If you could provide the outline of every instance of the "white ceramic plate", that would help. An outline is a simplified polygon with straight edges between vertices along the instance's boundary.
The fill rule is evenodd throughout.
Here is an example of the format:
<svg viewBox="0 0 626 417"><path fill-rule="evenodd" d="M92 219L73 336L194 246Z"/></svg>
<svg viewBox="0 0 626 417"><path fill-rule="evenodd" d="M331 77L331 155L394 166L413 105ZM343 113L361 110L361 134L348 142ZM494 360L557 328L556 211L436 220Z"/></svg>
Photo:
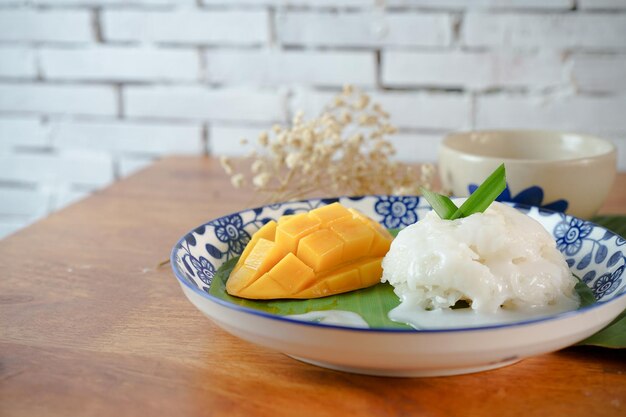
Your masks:
<svg viewBox="0 0 626 417"><path fill-rule="evenodd" d="M416 330L391 327L361 328L301 321L229 301L211 294L211 284L218 268L241 253L252 234L265 222L285 214L305 211L336 201L315 199L272 205L230 214L201 225L183 237L174 247L171 255L172 267L185 295L203 313L223 329L247 341L280 351L297 359L328 368L364 374L390 376L428 376L461 374L502 367L527 357L557 350L578 342L602 329L626 308L626 282L622 276L626 264L625 240L601 227L570 216L534 207L516 206L541 223L553 236L571 268L594 292L599 302L577 310L515 323L481 327L438 330ZM344 197L337 199L346 206L356 208L390 228L400 228L415 222L430 210L426 201L416 197L384 196Z"/></svg>

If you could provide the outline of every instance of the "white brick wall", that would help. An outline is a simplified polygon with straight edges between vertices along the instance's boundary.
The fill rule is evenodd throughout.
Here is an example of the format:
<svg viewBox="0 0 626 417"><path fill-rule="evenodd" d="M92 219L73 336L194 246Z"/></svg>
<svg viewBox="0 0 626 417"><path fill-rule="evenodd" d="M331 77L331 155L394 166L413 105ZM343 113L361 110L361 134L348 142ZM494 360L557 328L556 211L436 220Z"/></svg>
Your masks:
<svg viewBox="0 0 626 417"><path fill-rule="evenodd" d="M196 120L200 119L266 122L285 120L284 95L279 92L236 88L237 89L211 89L201 86L194 87L128 87L124 92L125 112L127 116L132 117L190 119Z"/></svg>
<svg viewBox="0 0 626 417"><path fill-rule="evenodd" d="M626 131L626 95L615 97L530 97L515 95L496 95L477 98L476 109L476 128L515 128L554 129L572 131L590 131L617 132Z"/></svg>
<svg viewBox="0 0 626 417"><path fill-rule="evenodd" d="M579 5L582 9L595 10L593 9L600 10L623 9L626 9L626 2L623 0L579 0Z"/></svg>
<svg viewBox="0 0 626 417"><path fill-rule="evenodd" d="M202 138L202 130L200 124L190 125L180 125L157 122L143 123L110 121L106 122L80 121L62 121L57 123L52 123L50 128L52 145L56 148L70 150L74 149L103 151L116 154L129 154L160 155L173 153L190 154L201 154L206 150Z"/></svg>
<svg viewBox="0 0 626 417"><path fill-rule="evenodd" d="M250 150L249 146L240 144L242 139L248 140L250 144L255 143L259 134L263 129L251 127L214 125L210 127L209 136L209 148L210 152L218 155L237 156L245 155Z"/></svg>
<svg viewBox="0 0 626 417"><path fill-rule="evenodd" d="M47 195L34 189L5 187L0 189L0 199L3 203L3 215L17 217L35 217L45 215L49 204L49 199Z"/></svg>
<svg viewBox="0 0 626 417"><path fill-rule="evenodd" d="M117 103L113 88L108 86L84 86L35 83L36 84L0 84L0 112L14 113L61 114L96 115L115 115L117 111Z"/></svg>
<svg viewBox="0 0 626 417"><path fill-rule="evenodd" d="M374 52L360 51L278 51L271 49L255 51L227 51L219 50L207 52L206 58L207 66L207 80L215 83L252 85L261 86L278 86L286 84L297 84L340 87L348 83L372 88L376 82L376 60Z"/></svg>
<svg viewBox="0 0 626 417"><path fill-rule="evenodd" d="M622 50L626 49L626 15L614 14L514 14L468 13L464 19L462 35L464 45L475 47L496 47L500 46L549 48L580 48L599 49L614 48Z"/></svg>
<svg viewBox="0 0 626 417"><path fill-rule="evenodd" d="M48 186L55 186L61 183L68 183L87 186L101 186L109 184L113 179L113 169L111 157L103 154L86 152L82 153L73 152L69 154L34 154L4 155L0 156L0 181L30 183L35 184L44 184Z"/></svg>
<svg viewBox="0 0 626 417"><path fill-rule="evenodd" d="M57 42L78 43L84 43L92 41L94 35L89 11L83 10L21 10L0 10L0 41L56 43Z"/></svg>
<svg viewBox="0 0 626 417"><path fill-rule="evenodd" d="M530 9L534 10L541 9L553 9L557 10L562 9L571 9L575 0L389 0L390 6L413 6L437 8L441 8L460 9L460 10L469 9L473 10L478 9Z"/></svg>
<svg viewBox="0 0 626 417"><path fill-rule="evenodd" d="M244 11L204 11L187 9L182 11L105 11L103 18L103 35L105 40L110 41L156 42L165 43L185 43L219 45L261 45L269 40L269 20L268 13L262 10Z"/></svg>
<svg viewBox="0 0 626 417"><path fill-rule="evenodd" d="M38 118L13 117L0 118L0 152L8 152L23 147L32 147L39 148L49 146L49 141L46 133L46 129Z"/></svg>
<svg viewBox="0 0 626 417"><path fill-rule="evenodd" d="M43 76L51 80L93 80L170 82L175 81L198 81L200 72L199 55L197 51L191 50L124 47L91 47L84 49L41 49L40 54L40 60Z"/></svg>
<svg viewBox="0 0 626 417"><path fill-rule="evenodd" d="M405 92L380 92L372 94L373 99L389 112L391 116L391 122L400 128L434 130L453 130L466 129L470 127L471 109L471 101L469 96L457 93ZM313 117L321 112L325 104L335 95L331 93L314 92L308 89L300 89L294 93L291 106L293 110L302 110L306 116Z"/></svg>
<svg viewBox="0 0 626 417"><path fill-rule="evenodd" d="M295 11L289 11L279 14L276 20L279 37L285 45L324 46L359 47L394 46L444 47L450 44L452 36L452 29L451 16L445 14L435 13L420 14L414 13L390 13L380 20L374 13L354 13L336 14L325 12L316 13Z"/></svg>
<svg viewBox="0 0 626 417"><path fill-rule="evenodd" d="M564 83L563 60L562 55L554 52L526 53L505 51L489 52L439 51L409 52L405 51L391 51L383 53L382 78L385 85L410 87L433 86L464 88L472 90L496 87L540 87L557 86Z"/></svg>
<svg viewBox="0 0 626 417"><path fill-rule="evenodd" d="M160 156L172 153L242 155L249 149L239 144L241 137L252 139L276 122L285 122L299 109L314 117L343 84L352 83L365 89L390 112L401 133L392 138L400 160L433 161L442 137L451 130L518 127L583 131L607 137L617 144L620 170L626 168L626 0L306 0L0 0L0 237L144 167Z"/></svg>
<svg viewBox="0 0 626 417"><path fill-rule="evenodd" d="M626 91L626 54L622 55L604 55L582 54L573 56L572 80L578 89L582 91L598 92L609 93Z"/></svg>
<svg viewBox="0 0 626 417"><path fill-rule="evenodd" d="M35 52L31 49L16 47L4 47L0 46L0 77L14 78L34 78L36 75Z"/></svg>

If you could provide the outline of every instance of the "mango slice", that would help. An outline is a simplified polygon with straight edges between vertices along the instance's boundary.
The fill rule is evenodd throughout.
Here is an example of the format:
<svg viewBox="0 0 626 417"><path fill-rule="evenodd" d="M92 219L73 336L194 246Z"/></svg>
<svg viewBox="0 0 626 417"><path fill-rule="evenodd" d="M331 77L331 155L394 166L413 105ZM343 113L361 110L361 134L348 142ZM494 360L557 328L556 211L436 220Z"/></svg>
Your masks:
<svg viewBox="0 0 626 417"><path fill-rule="evenodd" d="M311 211L282 217L276 222L272 221L266 224L253 235L226 283L226 291L231 295L252 299L270 299L289 298L302 299L323 297L367 287L378 283L382 274L381 260L389 249L393 237L386 229L373 220L356 210L346 208L337 202Z"/></svg>

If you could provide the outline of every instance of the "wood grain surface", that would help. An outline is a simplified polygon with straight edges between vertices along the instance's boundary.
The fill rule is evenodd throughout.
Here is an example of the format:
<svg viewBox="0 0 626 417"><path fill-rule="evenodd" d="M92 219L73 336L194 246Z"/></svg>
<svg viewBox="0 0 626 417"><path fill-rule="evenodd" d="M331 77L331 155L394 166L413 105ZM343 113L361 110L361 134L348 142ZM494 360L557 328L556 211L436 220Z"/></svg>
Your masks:
<svg viewBox="0 0 626 417"><path fill-rule="evenodd" d="M140 173L43 220L0 242L0 417L11 416L307 416L626 416L626 350L575 347L525 360L513 366L477 374L441 378L401 379L361 376L327 370L293 360L281 354L242 341L217 328L186 300L169 266L158 268L156 264L167 258L172 245L190 229L210 219L251 205L250 194L234 191L213 158L168 158ZM602 212L626 214L626 174L621 174Z"/></svg>

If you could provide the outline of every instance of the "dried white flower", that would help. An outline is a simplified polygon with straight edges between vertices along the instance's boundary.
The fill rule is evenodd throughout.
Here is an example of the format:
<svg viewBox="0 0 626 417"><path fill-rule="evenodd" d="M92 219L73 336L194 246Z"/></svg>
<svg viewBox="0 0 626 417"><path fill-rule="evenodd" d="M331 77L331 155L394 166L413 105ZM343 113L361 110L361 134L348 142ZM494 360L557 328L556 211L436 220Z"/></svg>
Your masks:
<svg viewBox="0 0 626 417"><path fill-rule="evenodd" d="M267 132L263 132L259 135L258 140L259 144L262 146L267 146L269 142L269 136Z"/></svg>
<svg viewBox="0 0 626 417"><path fill-rule="evenodd" d="M264 172L254 176L253 181L254 186L260 188L264 187L268 184L271 179L271 175L268 172Z"/></svg>
<svg viewBox="0 0 626 417"><path fill-rule="evenodd" d="M334 98L323 114L313 120L304 120L302 112L295 113L291 127L285 128L274 124L271 135L265 132L259 134L258 143L263 149L259 154L252 152L244 163L252 170L251 183L256 191L268 194L273 202L301 198L314 192L320 195L391 193L418 194L420 185L430 189L430 181L434 175L432 166L424 165L418 173L410 166L390 159L395 153L395 149L387 139L388 135L395 133L396 129L388 121L389 115L379 105L371 103L371 97L347 85L341 94ZM231 181L235 187L243 186L246 177L241 173L231 176ZM228 158L219 160L229 176L233 171L232 162Z"/></svg>
<svg viewBox="0 0 626 417"><path fill-rule="evenodd" d="M231 184L236 188L240 188L244 185L245 181L243 174L239 173L231 177Z"/></svg>
<svg viewBox="0 0 626 417"><path fill-rule="evenodd" d="M221 165L224 170L228 175L232 175L233 171L233 167L232 162L230 158L226 156L221 156L219 160Z"/></svg>
<svg viewBox="0 0 626 417"><path fill-rule="evenodd" d="M251 171L256 174L257 173L259 173L265 166L265 161L261 159L258 159L254 161L251 166Z"/></svg>
<svg viewBox="0 0 626 417"><path fill-rule="evenodd" d="M285 161L287 168L292 169L293 169L297 166L301 159L301 154L299 153L294 152L287 155Z"/></svg>

